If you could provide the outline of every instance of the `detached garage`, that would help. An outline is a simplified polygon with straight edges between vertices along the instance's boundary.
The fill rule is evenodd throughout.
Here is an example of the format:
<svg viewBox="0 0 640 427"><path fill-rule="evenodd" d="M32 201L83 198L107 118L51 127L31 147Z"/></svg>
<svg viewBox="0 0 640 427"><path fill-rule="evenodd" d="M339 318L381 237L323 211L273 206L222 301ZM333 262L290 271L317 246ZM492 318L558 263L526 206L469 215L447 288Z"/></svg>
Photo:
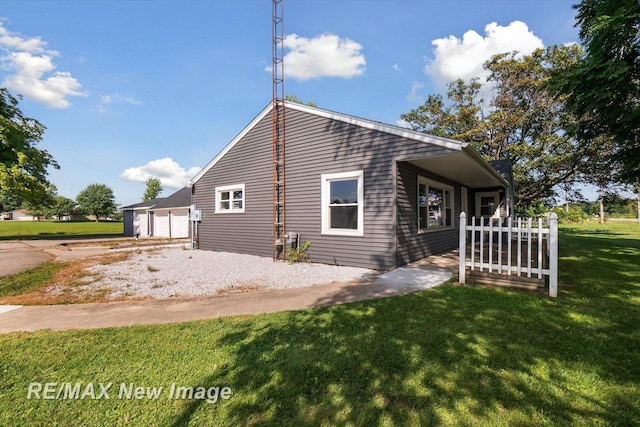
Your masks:
<svg viewBox="0 0 640 427"><path fill-rule="evenodd" d="M157 198L149 201L127 206L123 208L124 223L124 234L127 236L183 238L189 237L189 212L191 201L191 188L185 187L180 190L165 198Z"/></svg>

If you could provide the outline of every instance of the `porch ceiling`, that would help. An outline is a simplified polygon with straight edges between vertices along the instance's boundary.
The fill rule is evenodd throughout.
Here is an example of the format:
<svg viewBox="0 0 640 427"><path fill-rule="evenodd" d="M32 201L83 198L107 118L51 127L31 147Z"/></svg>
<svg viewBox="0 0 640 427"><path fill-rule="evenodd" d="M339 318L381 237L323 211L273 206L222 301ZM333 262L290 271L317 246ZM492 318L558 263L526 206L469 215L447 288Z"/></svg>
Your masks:
<svg viewBox="0 0 640 427"><path fill-rule="evenodd" d="M458 152L428 157L412 159L406 161L428 171L464 185L472 189L502 186L508 186L508 183L483 159L475 152L463 148L462 151Z"/></svg>

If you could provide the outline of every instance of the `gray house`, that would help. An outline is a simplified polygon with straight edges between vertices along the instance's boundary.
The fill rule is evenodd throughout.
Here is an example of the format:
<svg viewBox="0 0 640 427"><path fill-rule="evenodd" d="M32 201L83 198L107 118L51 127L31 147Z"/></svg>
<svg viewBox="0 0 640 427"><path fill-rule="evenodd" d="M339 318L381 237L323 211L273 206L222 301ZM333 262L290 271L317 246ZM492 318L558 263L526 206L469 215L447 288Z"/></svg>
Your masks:
<svg viewBox="0 0 640 427"><path fill-rule="evenodd" d="M124 233L125 236L182 238L189 237L189 217L191 198L191 190L185 187L167 197L153 199L149 201L135 204L123 207Z"/></svg>
<svg viewBox="0 0 640 427"><path fill-rule="evenodd" d="M469 215L500 216L509 215L513 197L509 181L466 143L286 101L285 203L287 233L300 233L301 239L312 243L308 253L314 262L382 269L390 269L458 246L458 214L465 210ZM270 104L193 179L192 201L202 213L198 236L200 249L245 253L270 257L273 249L272 232L272 136Z"/></svg>

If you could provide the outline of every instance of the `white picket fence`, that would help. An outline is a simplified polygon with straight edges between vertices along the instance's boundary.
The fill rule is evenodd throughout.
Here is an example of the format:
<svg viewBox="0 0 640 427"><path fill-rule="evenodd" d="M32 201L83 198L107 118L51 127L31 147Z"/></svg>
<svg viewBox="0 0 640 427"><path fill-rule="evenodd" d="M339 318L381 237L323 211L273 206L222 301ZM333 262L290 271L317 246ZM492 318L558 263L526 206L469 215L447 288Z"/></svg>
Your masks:
<svg viewBox="0 0 640 427"><path fill-rule="evenodd" d="M515 219L509 218L488 219L481 217L477 219L474 215L468 225L466 215L463 211L460 215L460 248L459 283L465 283L467 269L483 272L541 278L548 275L549 296L557 297L558 271L558 219L556 214L552 213L545 222L542 218L536 220L519 218ZM467 245L470 245L469 255L467 255ZM479 246L479 253L475 252Z"/></svg>

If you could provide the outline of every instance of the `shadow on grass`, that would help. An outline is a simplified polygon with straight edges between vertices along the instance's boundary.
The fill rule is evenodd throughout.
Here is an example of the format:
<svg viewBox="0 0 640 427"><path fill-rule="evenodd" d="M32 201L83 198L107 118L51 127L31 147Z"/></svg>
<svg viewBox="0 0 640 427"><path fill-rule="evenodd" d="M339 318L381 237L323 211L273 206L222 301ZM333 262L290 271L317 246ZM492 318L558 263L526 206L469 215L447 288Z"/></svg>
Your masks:
<svg viewBox="0 0 640 427"><path fill-rule="evenodd" d="M596 333L587 325L571 320L545 302L539 308L533 303L523 305L521 300L536 298L485 290L449 287L438 291L377 301L373 304L329 308L316 313L302 312L291 313L285 327L250 324L223 338L220 343L236 346L235 360L218 373L202 380L204 386L230 385L235 393L229 408L235 425L276 424L306 425L322 423L368 425L386 422L392 424L433 424L482 418L498 411L507 411L513 422L522 421L564 423L594 419L613 424L631 423L640 419L633 395L595 397L588 394L573 379L574 372L565 365L588 364L603 380L621 384L631 380L628 370L640 362L632 347L637 346L612 326ZM174 425L183 425L194 416L203 402L195 401L188 406ZM629 359L621 365L612 358L613 353ZM502 308L482 309L497 304Z"/></svg>
<svg viewBox="0 0 640 427"><path fill-rule="evenodd" d="M637 326L640 321L639 249L627 256L637 259L630 276L618 263L625 245L612 239L563 235L561 269L572 272L563 276L561 298L553 300L520 293L449 285L415 294L320 309L286 313L284 321L255 320L239 323L232 333L224 335L219 342L234 349L234 359L197 385L208 386L230 385L235 396L228 403L228 412L234 425L336 425L491 423L504 424L576 424L639 425L640 337ZM198 418L205 402L193 401L170 424L183 425ZM351 290L347 288L342 298L348 300Z"/></svg>

